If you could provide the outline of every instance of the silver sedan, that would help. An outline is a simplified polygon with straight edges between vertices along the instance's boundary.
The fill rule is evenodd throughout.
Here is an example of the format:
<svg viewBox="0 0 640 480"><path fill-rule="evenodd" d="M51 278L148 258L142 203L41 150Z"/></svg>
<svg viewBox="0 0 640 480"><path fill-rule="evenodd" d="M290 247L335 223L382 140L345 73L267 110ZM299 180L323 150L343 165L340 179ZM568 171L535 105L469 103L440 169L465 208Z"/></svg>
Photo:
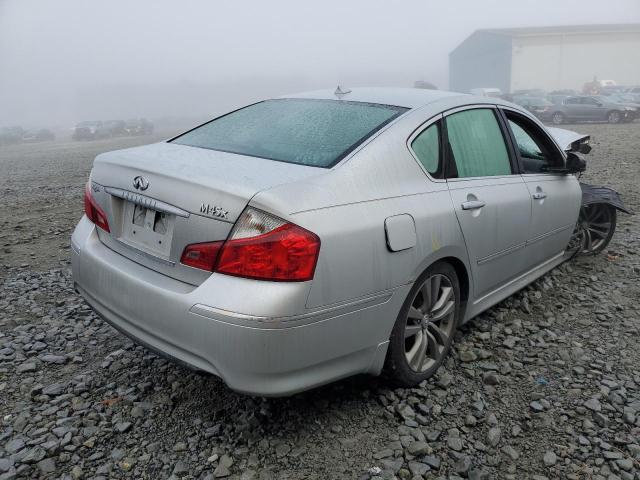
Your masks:
<svg viewBox="0 0 640 480"><path fill-rule="evenodd" d="M498 99L419 89L365 89L317 91L258 102L222 116L165 142L98 155L85 191L85 213L72 236L72 262L76 288L101 317L135 341L188 366L221 377L233 390L260 395L287 395L358 373L387 374L401 385L414 385L434 374L450 350L457 327L562 263L581 205L581 189L568 164L564 146L576 136L562 130L549 131L526 110Z"/></svg>

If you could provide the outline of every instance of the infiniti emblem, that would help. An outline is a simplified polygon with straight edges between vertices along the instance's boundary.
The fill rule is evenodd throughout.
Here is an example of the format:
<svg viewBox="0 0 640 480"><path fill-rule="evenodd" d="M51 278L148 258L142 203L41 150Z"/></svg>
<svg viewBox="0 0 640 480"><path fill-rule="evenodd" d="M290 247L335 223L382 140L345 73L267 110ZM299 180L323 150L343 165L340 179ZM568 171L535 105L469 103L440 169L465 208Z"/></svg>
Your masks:
<svg viewBox="0 0 640 480"><path fill-rule="evenodd" d="M145 177L141 176L136 176L133 180L133 186L138 190L144 191L145 190L149 187L149 182Z"/></svg>

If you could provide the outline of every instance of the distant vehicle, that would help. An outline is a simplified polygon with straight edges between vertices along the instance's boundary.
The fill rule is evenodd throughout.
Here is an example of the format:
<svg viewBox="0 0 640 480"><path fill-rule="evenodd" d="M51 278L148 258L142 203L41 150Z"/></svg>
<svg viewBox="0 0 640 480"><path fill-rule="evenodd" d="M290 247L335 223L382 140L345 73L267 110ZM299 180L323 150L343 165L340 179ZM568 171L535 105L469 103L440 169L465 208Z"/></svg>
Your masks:
<svg viewBox="0 0 640 480"><path fill-rule="evenodd" d="M551 121L556 125L564 123L568 121L606 121L613 124L622 122L631 121L636 117L637 111L635 108L609 100L609 97L603 96L593 96L584 95L580 96L568 96L560 101L555 95L548 98L554 103L551 116Z"/></svg>
<svg viewBox="0 0 640 480"><path fill-rule="evenodd" d="M605 86L600 89L600 95L610 95L618 93L622 93L628 88L624 86Z"/></svg>
<svg viewBox="0 0 640 480"><path fill-rule="evenodd" d="M103 122L103 130L108 134L106 135L112 137L117 136L123 136L127 135L126 122L122 120L111 120Z"/></svg>
<svg viewBox="0 0 640 480"><path fill-rule="evenodd" d="M599 83L601 87L613 87L617 86L617 82L614 80L600 80Z"/></svg>
<svg viewBox="0 0 640 480"><path fill-rule="evenodd" d="M24 135L25 131L22 127L18 126L14 126L12 127L6 127L0 130L0 145L9 145L16 144L21 142Z"/></svg>
<svg viewBox="0 0 640 480"><path fill-rule="evenodd" d="M626 89L624 93L631 96L635 102L636 102L640 103L640 86L636 86L634 87L630 87Z"/></svg>
<svg viewBox="0 0 640 480"><path fill-rule="evenodd" d="M499 97L502 95L502 91L498 88L488 87L485 87L481 88L474 88L469 91L473 95L492 97Z"/></svg>
<svg viewBox="0 0 640 480"><path fill-rule="evenodd" d="M640 103L634 102L632 98L627 97L622 94L617 93L605 96L601 95L597 96L591 96L596 100L606 103L607 102L617 104L626 108L627 108L630 113L629 115L622 118L621 121L632 121L640 116Z"/></svg>
<svg viewBox="0 0 640 480"><path fill-rule="evenodd" d="M145 118L138 119L131 119L127 121L125 125L125 129L128 135L133 136L148 135L153 133L154 129L153 123Z"/></svg>
<svg viewBox="0 0 640 480"><path fill-rule="evenodd" d="M75 126L74 131L72 137L75 140L91 140L101 138L105 138L109 136L107 132L104 127L104 123L101 121L84 121L79 123Z"/></svg>
<svg viewBox="0 0 640 480"><path fill-rule="evenodd" d="M414 83L414 88L428 89L431 90L438 90L438 87L432 83L431 83L427 81L419 80L415 82Z"/></svg>
<svg viewBox="0 0 640 480"><path fill-rule="evenodd" d="M525 108L539 119L543 121L551 120L552 113L554 104L550 101L543 97L530 96L527 95L523 96L513 96L513 102Z"/></svg>
<svg viewBox="0 0 640 480"><path fill-rule="evenodd" d="M22 137L22 141L26 143L34 143L38 142L51 141L55 140L55 134L51 130L47 129L32 129L25 132Z"/></svg>
<svg viewBox="0 0 640 480"><path fill-rule="evenodd" d="M538 98L546 96L546 91L542 89L523 89L519 90L516 90L512 92L512 97L529 96L538 97Z"/></svg>
<svg viewBox="0 0 640 480"><path fill-rule="evenodd" d="M571 96L580 94L575 90L571 89L558 89L560 90L555 90L548 93L548 96L560 96L558 95L565 96Z"/></svg>

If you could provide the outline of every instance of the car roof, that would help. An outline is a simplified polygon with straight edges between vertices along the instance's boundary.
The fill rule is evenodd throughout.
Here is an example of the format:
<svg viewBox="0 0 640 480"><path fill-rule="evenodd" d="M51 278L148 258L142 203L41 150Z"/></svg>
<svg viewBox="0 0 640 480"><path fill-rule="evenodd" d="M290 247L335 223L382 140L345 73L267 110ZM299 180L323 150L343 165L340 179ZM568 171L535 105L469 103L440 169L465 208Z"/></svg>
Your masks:
<svg viewBox="0 0 640 480"><path fill-rule="evenodd" d="M413 109L435 102L446 97L451 97L458 96L466 98L472 98L472 96L456 92L411 88L375 87L360 87L356 88L352 88L350 92L339 97L335 95L335 89L325 89L286 95L279 98L295 98L340 100L391 105ZM342 87L345 91L350 89Z"/></svg>

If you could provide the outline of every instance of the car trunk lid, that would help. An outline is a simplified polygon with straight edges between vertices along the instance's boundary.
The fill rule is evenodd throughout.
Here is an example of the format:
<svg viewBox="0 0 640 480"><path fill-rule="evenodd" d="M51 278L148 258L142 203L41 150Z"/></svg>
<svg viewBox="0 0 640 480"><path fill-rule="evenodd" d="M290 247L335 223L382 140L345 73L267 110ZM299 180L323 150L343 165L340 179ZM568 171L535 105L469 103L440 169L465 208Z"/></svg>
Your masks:
<svg viewBox="0 0 640 480"><path fill-rule="evenodd" d="M180 257L187 244L225 240L234 223L254 195L258 192L280 184L292 182L325 173L325 169L280 162L206 149L168 143L159 143L102 154L96 158L91 176L93 198L106 213L111 231L98 230L101 241L114 250L143 265L177 279L196 285L201 283L210 273L180 264Z"/></svg>

